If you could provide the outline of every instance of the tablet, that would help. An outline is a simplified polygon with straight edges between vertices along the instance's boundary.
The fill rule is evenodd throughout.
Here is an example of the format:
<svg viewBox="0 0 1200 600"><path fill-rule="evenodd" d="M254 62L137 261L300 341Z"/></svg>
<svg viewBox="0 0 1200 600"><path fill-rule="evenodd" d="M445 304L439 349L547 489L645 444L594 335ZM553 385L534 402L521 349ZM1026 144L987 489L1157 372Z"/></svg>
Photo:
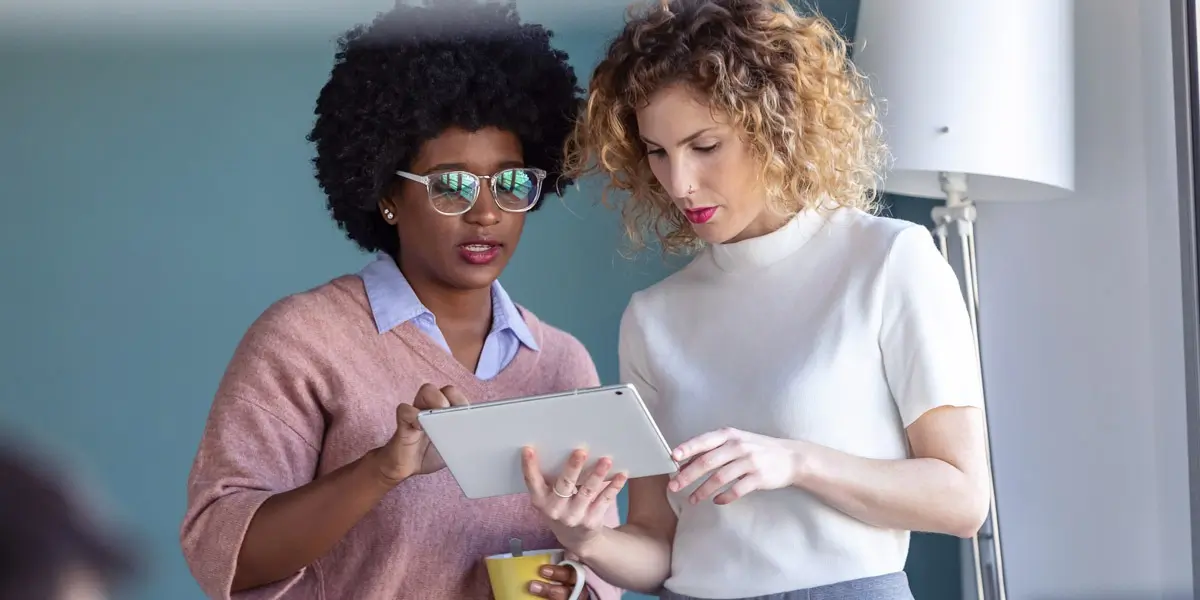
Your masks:
<svg viewBox="0 0 1200 600"><path fill-rule="evenodd" d="M670 455L670 449L634 387L624 384L503 400L467 406L421 411L418 419L466 497L474 499L528 492L521 468L521 450L526 445L536 448L542 472L548 477L557 477L573 449L582 448L589 452L584 474L601 458L607 456L614 462L610 473L626 472L630 478L673 473L679 468Z"/></svg>

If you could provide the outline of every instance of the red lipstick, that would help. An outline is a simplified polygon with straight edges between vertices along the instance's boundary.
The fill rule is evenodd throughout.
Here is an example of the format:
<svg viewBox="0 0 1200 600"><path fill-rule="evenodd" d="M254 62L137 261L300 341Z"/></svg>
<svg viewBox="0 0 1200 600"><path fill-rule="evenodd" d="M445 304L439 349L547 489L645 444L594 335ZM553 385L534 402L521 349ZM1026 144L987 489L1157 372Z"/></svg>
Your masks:
<svg viewBox="0 0 1200 600"><path fill-rule="evenodd" d="M705 208L689 209L684 210L687 219L694 224L702 224L710 220L715 214L717 210L717 207L703 207Z"/></svg>

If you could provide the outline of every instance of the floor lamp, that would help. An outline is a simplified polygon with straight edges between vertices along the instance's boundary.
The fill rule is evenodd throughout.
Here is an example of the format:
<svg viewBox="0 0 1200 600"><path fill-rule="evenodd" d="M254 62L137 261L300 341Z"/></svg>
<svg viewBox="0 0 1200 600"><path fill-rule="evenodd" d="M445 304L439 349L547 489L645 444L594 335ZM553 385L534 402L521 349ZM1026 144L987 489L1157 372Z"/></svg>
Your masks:
<svg viewBox="0 0 1200 600"><path fill-rule="evenodd" d="M932 211L933 230L946 259L956 266L975 333L977 356L980 349L978 314L980 298L975 251L976 202L1010 202L1048 200L1068 196L1074 187L1073 8L1070 0L965 1L961 0L862 0L855 34L854 61L868 78L881 106L885 136L893 161L883 186L888 194L944 199L946 203ZM993 484L989 517L971 543L974 571L974 590L980 600L1007 600L998 512ZM989 464L992 456L990 432L987 437Z"/></svg>

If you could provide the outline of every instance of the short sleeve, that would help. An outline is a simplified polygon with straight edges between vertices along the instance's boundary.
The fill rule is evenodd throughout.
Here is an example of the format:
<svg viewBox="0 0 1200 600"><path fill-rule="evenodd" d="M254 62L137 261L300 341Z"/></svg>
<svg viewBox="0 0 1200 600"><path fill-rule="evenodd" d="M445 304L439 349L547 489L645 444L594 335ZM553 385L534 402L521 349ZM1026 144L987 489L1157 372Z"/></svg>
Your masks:
<svg viewBox="0 0 1200 600"><path fill-rule="evenodd" d="M882 286L880 344L887 381L906 428L931 409L943 406L984 407L980 367L967 307L955 273L938 249L928 231L920 226L911 226L896 234L881 273Z"/></svg>
<svg viewBox="0 0 1200 600"><path fill-rule="evenodd" d="M618 355L619 376L621 383L631 384L638 392L647 406L653 411L658 405L658 391L652 383L645 343L645 333L638 312L638 297L636 293L624 311L619 328Z"/></svg>
<svg viewBox="0 0 1200 600"><path fill-rule="evenodd" d="M307 484L314 478L324 429L322 414L305 376L308 357L293 321L281 308L273 307L252 325L235 352L213 402L188 481L186 511L181 530L181 545L190 570L208 598L275 599L288 594L306 595L317 583L309 567L282 581L230 596L237 559L250 521L263 502L275 494Z"/></svg>

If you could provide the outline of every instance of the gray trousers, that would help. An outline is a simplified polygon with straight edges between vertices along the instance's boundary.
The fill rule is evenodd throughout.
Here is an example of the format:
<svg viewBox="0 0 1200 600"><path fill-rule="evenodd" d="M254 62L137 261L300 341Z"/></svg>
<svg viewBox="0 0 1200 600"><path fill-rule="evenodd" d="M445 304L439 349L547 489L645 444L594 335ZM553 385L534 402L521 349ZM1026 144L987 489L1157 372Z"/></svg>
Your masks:
<svg viewBox="0 0 1200 600"><path fill-rule="evenodd" d="M914 600L909 587L907 578L904 571L890 574L841 582L817 587L743 599L738 600ZM660 600L704 600L701 598L681 595L665 590L660 596Z"/></svg>

